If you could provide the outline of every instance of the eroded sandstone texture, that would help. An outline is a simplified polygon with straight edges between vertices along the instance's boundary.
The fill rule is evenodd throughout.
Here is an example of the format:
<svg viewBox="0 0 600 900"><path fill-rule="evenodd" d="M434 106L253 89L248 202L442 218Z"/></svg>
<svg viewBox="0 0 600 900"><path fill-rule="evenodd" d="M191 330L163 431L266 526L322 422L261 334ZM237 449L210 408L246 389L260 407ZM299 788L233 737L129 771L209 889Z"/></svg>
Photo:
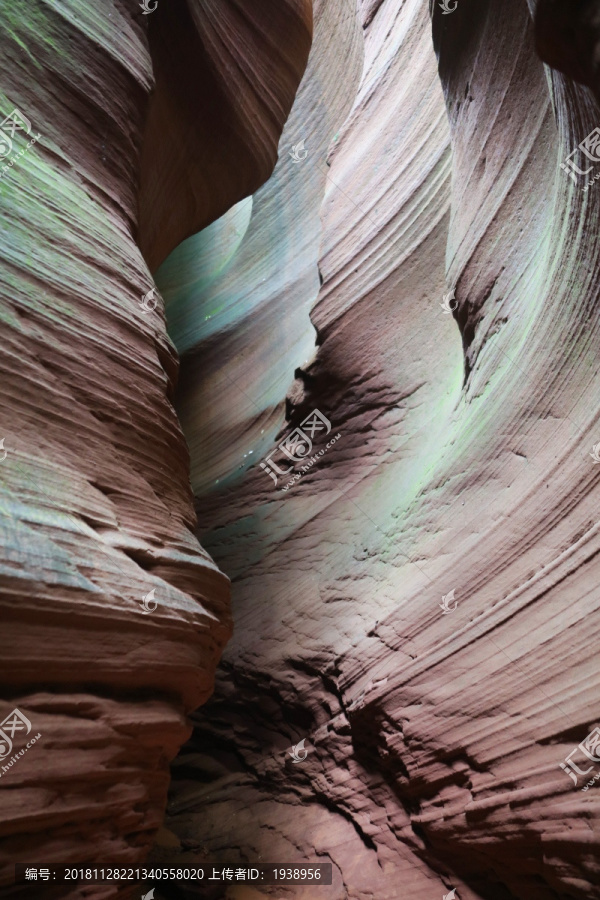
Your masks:
<svg viewBox="0 0 600 900"><path fill-rule="evenodd" d="M150 271L170 249L252 191L271 173L279 137L306 62L311 36L311 8L307 0L278 0L276 10L249 0L161 2L148 20L133 0L96 3L19 0L0 9L1 84L0 109L3 119L17 109L22 117L0 179L2 328L0 430L6 454L0 463L2 540L0 561L2 633L2 719L17 706L43 737L0 775L0 882L7 893L16 863L133 863L144 858L164 813L170 761L190 732L186 715L211 694L215 667L231 630L228 580L196 540L188 452L172 404L178 367L160 299L152 293L144 310L139 303L154 285ZM134 889L96 888L92 896L138 895ZM39 896L40 884L14 893ZM27 123L38 140L27 149Z"/></svg>
<svg viewBox="0 0 600 900"><path fill-rule="evenodd" d="M179 859L333 861L334 886L273 891L273 896L439 900L454 887L458 897L531 900L600 897L598 790L578 790L559 765L600 721L598 642L599 468L589 454L599 440L598 184L584 192L558 165L600 122L592 91L545 67L536 53L532 12L525 0L460 0L452 15L425 1L315 2L315 35L307 71L281 141L278 166L249 208L237 208L196 241L199 252L163 269L166 301L176 312L178 346L184 351L179 407L192 452L192 476L203 543L232 579L235 634L226 648L214 698L197 714L194 735L176 762L167 825L181 840ZM259 462L317 407L341 439L287 492L288 474L274 484ZM305 738L309 756L295 765L290 748ZM453 591L457 607L444 615L439 603ZM309 155L296 163L290 154L302 139ZM231 250L225 257L215 235L223 233ZM440 305L453 289L452 316Z"/></svg>

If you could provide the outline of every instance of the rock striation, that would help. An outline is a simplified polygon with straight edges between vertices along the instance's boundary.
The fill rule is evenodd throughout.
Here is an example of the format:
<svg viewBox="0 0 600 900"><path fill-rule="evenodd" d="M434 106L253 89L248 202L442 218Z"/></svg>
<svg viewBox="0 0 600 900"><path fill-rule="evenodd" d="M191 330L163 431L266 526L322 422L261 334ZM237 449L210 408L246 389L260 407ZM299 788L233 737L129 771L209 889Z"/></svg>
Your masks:
<svg viewBox="0 0 600 900"><path fill-rule="evenodd" d="M276 172L245 209L211 227L225 230L244 213L243 235L222 269L210 235L199 240L211 281L189 290L201 269L165 263L165 298L176 314L183 360L178 405L192 452L192 474L201 540L231 579L235 632L224 653L214 697L194 718L195 734L175 762L167 826L181 841L177 859L332 861L335 883L320 898L443 897L533 900L600 897L598 808L593 790L575 786L561 764L598 724L598 499L600 470L592 454L598 440L598 187L570 177L559 165L600 122L592 91L541 63L531 8L522 0L459 0L451 15L434 3L315 3L315 32L309 65L283 136ZM273 479L258 464L288 436L298 459L290 474ZM333 426L306 455L295 431L316 408ZM339 433L340 439L304 474L302 462ZM316 889L295 887L290 895L313 900ZM298 161L289 155L302 139L309 155ZM290 755L301 740L309 751L301 763ZM290 469L290 456L274 453L279 469Z"/></svg>
<svg viewBox="0 0 600 900"><path fill-rule="evenodd" d="M16 2L0 14L2 135L1 210L2 395L0 401L2 552L0 556L3 685L0 720L18 708L42 738L0 773L0 881L4 897L22 892L11 888L15 862L133 864L143 861L164 815L170 762L191 732L186 715L211 695L215 668L231 630L229 580L195 538L196 519L189 479L189 454L173 406L179 364L151 273L171 248L257 188L273 169L278 139L304 68L311 40L311 8L307 0L280 0L275 11L246 0L163 3L147 18L137 4L118 0L98 6L73 0L58 4ZM96 897L139 895L135 888L95 888ZM79 890L47 889L48 896L83 896Z"/></svg>
<svg viewBox="0 0 600 900"><path fill-rule="evenodd" d="M270 176L277 158L277 144L306 64L312 33L312 6L309 0L284 0L275 4L266 0L171 0L149 17L148 38L155 81L145 120L141 162L139 243L152 272L181 241L208 225L241 199L252 194Z"/></svg>
<svg viewBox="0 0 600 900"><path fill-rule="evenodd" d="M598 338L600 173L596 1L501 0L160 0L150 16L123 0L105 6L18 0L0 16L2 119L17 111L4 133L0 177L3 343L0 411L2 674L1 722L16 708L40 738L0 773L0 882L4 896L31 894L11 886L14 862L127 863L154 862L331 861L334 884L317 890L323 899L580 900L600 897L598 806L590 772L599 771L598 583L600 462ZM228 891L170 888L178 897L249 898L249 889L233 884ZM87 890L34 886L38 896L81 898ZM134 887L91 889L95 898L138 896ZM313 900L317 889L306 886L285 895Z"/></svg>

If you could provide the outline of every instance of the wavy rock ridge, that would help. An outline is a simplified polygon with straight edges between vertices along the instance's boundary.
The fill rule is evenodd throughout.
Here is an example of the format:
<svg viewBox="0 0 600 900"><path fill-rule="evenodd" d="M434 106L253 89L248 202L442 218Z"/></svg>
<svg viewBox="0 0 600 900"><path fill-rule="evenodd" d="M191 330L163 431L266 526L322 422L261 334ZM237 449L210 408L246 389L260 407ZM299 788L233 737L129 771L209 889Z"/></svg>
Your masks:
<svg viewBox="0 0 600 900"><path fill-rule="evenodd" d="M189 482L189 455L172 404L179 366L148 266L158 265L170 249L259 185L273 166L278 138L307 59L311 28L310 5L304 0L284 0L269 17L247 1L220 3L220 20L214 3L160 4L148 22L135 3L113 2L98 7L73 1L50 3L13 3L0 17L2 119L17 108L40 138L30 147L23 129L14 135L14 158L0 180L3 267L0 276L3 328L1 433L7 453L0 466L3 550L0 562L3 690L0 719L18 707L43 737L0 776L0 881L8 892L15 862L132 864L143 860L164 814L170 761L190 732L186 715L211 694L216 663L231 632L228 580L193 536L196 522ZM220 141L231 134L229 163L235 158L235 177L215 193L210 189L223 164ZM197 84L222 85L199 118ZM138 888L95 888L95 896L137 896ZM200 133L211 129L213 141L196 157Z"/></svg>
<svg viewBox="0 0 600 900"><path fill-rule="evenodd" d="M523 0L461 0L451 16L432 2L383 3L315 4L315 35L309 65L284 135L274 176L255 197L239 244L221 272L216 254L209 287L187 296L183 268L164 294L177 312L184 358L180 408L192 451L192 470L203 542L230 577L236 631L225 652L214 698L196 718L194 737L176 762L168 823L192 859L215 859L332 860L335 885L318 896L340 898L440 897L454 888L464 898L598 898L598 808L592 791L576 790L559 765L598 722L597 621L598 471L589 455L598 439L598 189L584 192L558 165L600 121L593 92L544 67L536 52L532 11ZM299 482L283 493L257 464L317 407L342 437ZM304 738L310 754L300 766L290 761L290 748ZM309 155L299 163L288 155L302 138ZM308 304L318 349L308 353ZM318 205L323 227L319 246L312 233ZM297 887L292 896L312 899L315 889ZM275 285L267 268L274 253L278 262ZM302 285L302 317L293 291ZM200 416L211 407L208 429Z"/></svg>

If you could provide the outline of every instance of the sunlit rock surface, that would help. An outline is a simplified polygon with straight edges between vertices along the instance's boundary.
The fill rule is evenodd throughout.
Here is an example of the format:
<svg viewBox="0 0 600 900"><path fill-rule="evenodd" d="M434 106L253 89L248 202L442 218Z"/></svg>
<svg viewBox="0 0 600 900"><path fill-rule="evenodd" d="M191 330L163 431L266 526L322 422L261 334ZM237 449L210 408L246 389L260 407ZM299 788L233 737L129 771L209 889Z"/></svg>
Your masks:
<svg viewBox="0 0 600 900"><path fill-rule="evenodd" d="M234 210L198 242L198 255L158 273L184 357L179 407L192 454L192 475L203 543L233 580L234 636L226 648L214 698L196 717L195 734L176 762L167 826L181 841L180 859L334 862L334 885L317 891L322 898L440 898L455 887L459 898L535 899L600 897L597 794L576 789L559 765L600 720L598 646L598 467L590 456L598 431L598 184L584 192L558 165L600 121L591 91L545 68L536 53L532 16L524 0L460 0L451 15L432 2L383 2L315 4L315 39L308 68L283 136L275 174L248 205ZM289 475L274 482L258 463L316 408L333 424L330 436L317 436L312 454L339 433L340 439L287 491ZM290 750L303 739L309 755L295 764ZM289 154L302 139L309 154L297 163ZM313 900L316 889L295 887L290 895ZM231 243L210 245L220 228Z"/></svg>
<svg viewBox="0 0 600 900"><path fill-rule="evenodd" d="M183 361L177 407L192 454L192 484L196 494L218 490L223 483L238 483L240 470L249 468L270 446L283 421L283 401L295 367L308 365L313 357L316 336L309 315L319 289L318 257L321 234L319 212L327 176L326 151L335 129L347 116L360 74L363 54L358 26L347 7L336 2L315 5L315 40L326 53L313 53L295 105L281 138L278 164L270 181L253 196L252 205L245 201L204 232L181 245L155 274L168 306L169 325ZM242 436L246 446L240 455L237 442ZM295 146L299 162L289 156Z"/></svg>
<svg viewBox="0 0 600 900"><path fill-rule="evenodd" d="M256 189L274 168L279 137L305 66L311 39L311 6L304 0L284 0L268 15L252 2L162 2L148 20L135 3L18 2L0 11L1 119L17 108L31 127L17 132L0 181L2 346L0 403L2 552L0 556L3 690L0 720L18 707L42 738L0 774L0 882L5 886L14 878L14 862L132 864L143 860L164 815L170 761L191 732L185 715L209 698L220 653L231 632L229 581L197 541L188 451L172 404L179 365L151 273L170 249ZM139 894L136 887L95 889L94 897ZM207 100L204 119L196 102L200 93Z"/></svg>

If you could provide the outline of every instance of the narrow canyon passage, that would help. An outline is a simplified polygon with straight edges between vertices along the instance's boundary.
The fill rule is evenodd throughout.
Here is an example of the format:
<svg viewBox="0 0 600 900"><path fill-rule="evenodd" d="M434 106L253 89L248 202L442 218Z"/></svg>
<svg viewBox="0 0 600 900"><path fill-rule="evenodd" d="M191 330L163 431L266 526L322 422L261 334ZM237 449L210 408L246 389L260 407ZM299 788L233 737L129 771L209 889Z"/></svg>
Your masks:
<svg viewBox="0 0 600 900"><path fill-rule="evenodd" d="M599 297L600 127L599 91L600 3L595 0L147 0L105 0L99 9L74 0L19 2L0 14L3 119L13 107L42 136L0 180L4 349L1 602L4 641L0 765L27 724L43 737L0 776L0 892L9 897L175 900L398 900L587 900L600 897L600 705L598 660L600 447ZM331 884L250 884L244 879L137 878L138 883L15 884L14 863L145 866L147 871L331 864Z"/></svg>

